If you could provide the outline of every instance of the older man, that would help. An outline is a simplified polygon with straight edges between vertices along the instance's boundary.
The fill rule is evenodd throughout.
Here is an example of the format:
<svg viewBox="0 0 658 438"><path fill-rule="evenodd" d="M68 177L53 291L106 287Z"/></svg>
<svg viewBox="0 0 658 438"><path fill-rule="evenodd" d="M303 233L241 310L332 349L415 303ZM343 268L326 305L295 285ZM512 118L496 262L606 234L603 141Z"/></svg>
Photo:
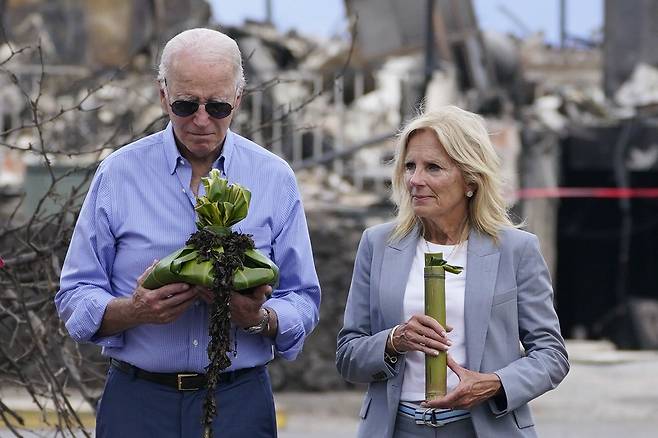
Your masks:
<svg viewBox="0 0 658 438"><path fill-rule="evenodd" d="M292 361L300 351L305 338L317 324L320 292L302 205L293 172L283 160L230 130L231 117L240 103L244 82L241 56L237 44L225 34L210 29L193 29L178 34L167 43L162 53L158 78L161 104L171 120L166 129L119 149L102 162L94 178L78 219L62 272L61 287L54 302L71 336L77 341L100 344L112 363L98 411L97 437L201 437L208 336L208 292L181 282L150 291L140 286L152 262L179 248L195 230L195 196L204 193L199 180L215 167L230 181L246 186L253 194L248 216L234 228L253 237L256 246L280 266L280 282L272 297L269 285L257 288L249 294L233 294L230 301L233 329L230 334L236 348L231 367L222 375L215 395L219 412L212 426L217 437L271 437L277 435L272 393L265 365L276 355Z"/></svg>

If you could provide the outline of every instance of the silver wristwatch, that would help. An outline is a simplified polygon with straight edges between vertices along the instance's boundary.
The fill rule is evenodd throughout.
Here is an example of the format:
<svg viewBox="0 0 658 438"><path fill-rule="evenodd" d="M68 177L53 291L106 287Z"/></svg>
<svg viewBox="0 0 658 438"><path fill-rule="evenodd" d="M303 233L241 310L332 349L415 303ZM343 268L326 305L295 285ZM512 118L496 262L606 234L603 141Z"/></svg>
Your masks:
<svg viewBox="0 0 658 438"><path fill-rule="evenodd" d="M267 307L263 307L262 317L260 321L255 325L248 327L244 329L248 334L260 334L264 332L269 332L270 315L270 311Z"/></svg>

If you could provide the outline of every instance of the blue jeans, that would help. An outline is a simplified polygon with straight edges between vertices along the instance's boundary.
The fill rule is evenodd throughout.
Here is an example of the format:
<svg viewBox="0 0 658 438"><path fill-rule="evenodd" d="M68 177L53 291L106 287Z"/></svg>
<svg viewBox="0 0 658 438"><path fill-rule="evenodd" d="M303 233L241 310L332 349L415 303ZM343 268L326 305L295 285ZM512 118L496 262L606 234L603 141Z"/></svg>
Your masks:
<svg viewBox="0 0 658 438"><path fill-rule="evenodd" d="M179 391L173 388L137 378L110 366L104 391L97 411L96 438L203 438L202 416L203 412L203 403L206 393L205 389L194 391ZM215 393L217 408L217 415L212 424L215 438L241 438L245 437L268 438L277 436L274 402L269 377L266 368L262 367L238 377L232 382L218 384Z"/></svg>

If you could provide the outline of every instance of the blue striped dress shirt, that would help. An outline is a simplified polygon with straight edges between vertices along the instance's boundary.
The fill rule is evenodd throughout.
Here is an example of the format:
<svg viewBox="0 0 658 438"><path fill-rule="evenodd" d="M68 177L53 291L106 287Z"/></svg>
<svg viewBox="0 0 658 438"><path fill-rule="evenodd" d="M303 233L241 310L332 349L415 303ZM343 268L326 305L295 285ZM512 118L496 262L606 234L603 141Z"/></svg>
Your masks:
<svg viewBox="0 0 658 438"><path fill-rule="evenodd" d="M99 166L82 207L61 274L60 289L55 298L56 307L72 338L79 342L92 342L103 347L103 354L122 360L152 372L203 371L208 363L207 351L209 310L205 302L198 300L177 320L168 324L144 324L110 337L96 337L106 306L113 298L130 296L135 288L137 278L156 259L161 259L181 246L196 229L195 199L189 188L192 172L190 165L178 152L170 123L166 129L121 148L110 155ZM279 331L275 341L260 335L250 335L241 330L231 330L237 337L237 356L231 356L231 370L268 363L275 353L291 361L301 350L305 338L317 324L319 316L320 290L315 270L306 221L294 174L285 161L254 143L229 130L220 156L214 164L231 183L238 183L249 189L252 195L248 216L233 227L234 231L251 234L258 249L271 258L280 268L280 283L266 304L278 314Z"/></svg>

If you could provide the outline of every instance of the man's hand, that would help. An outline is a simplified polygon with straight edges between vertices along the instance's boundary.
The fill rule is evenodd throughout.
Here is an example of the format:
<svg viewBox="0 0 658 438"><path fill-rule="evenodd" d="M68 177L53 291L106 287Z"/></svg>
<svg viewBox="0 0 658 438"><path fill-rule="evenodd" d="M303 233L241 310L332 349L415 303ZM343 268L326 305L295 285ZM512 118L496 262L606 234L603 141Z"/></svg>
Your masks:
<svg viewBox="0 0 658 438"><path fill-rule="evenodd" d="M259 324L263 317L262 304L272 295L272 287L268 285L263 285L244 292L233 292L230 299L231 317L234 324L241 328L246 328ZM273 309L269 309L269 331L265 331L261 333L264 336L275 338L278 330L278 316ZM213 291L201 286L196 287L199 297L209 304L214 301Z"/></svg>
<svg viewBox="0 0 658 438"><path fill-rule="evenodd" d="M194 287L185 283L172 283L153 290L145 289L142 285L144 281L157 263L155 260L154 263L141 274L137 281L137 286L132 295L132 308L136 321L140 324L150 323L157 324L165 324L174 321L191 306L198 295L198 290Z"/></svg>
<svg viewBox="0 0 658 438"><path fill-rule="evenodd" d="M235 325L241 328L246 328L258 324L262 318L261 308L263 304L272 293L272 287L269 285L262 285L245 292L232 292L230 301L231 319Z"/></svg>
<svg viewBox="0 0 658 438"><path fill-rule="evenodd" d="M214 294L212 290L203 286L194 286L197 292L199 298L203 300L206 304L210 305L213 303L214 299Z"/></svg>
<svg viewBox="0 0 658 438"><path fill-rule="evenodd" d="M485 374L472 371L460 366L449 355L447 361L448 365L459 378L460 382L454 389L445 396L440 398L422 403L421 406L431 408L469 409L478 404L494 396L501 390L502 386L500 379L496 374L491 373Z"/></svg>
<svg viewBox="0 0 658 438"><path fill-rule="evenodd" d="M145 279L157 263L157 260L141 274L137 281L137 285L131 297L114 299L108 303L101 325L96 336L109 336L142 324L165 324L175 320L190 307L199 294L198 290L194 287L184 283L178 283L170 284L154 290L145 289L142 285Z"/></svg>

